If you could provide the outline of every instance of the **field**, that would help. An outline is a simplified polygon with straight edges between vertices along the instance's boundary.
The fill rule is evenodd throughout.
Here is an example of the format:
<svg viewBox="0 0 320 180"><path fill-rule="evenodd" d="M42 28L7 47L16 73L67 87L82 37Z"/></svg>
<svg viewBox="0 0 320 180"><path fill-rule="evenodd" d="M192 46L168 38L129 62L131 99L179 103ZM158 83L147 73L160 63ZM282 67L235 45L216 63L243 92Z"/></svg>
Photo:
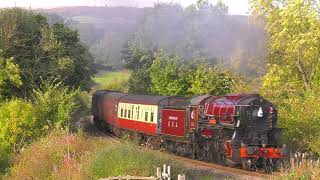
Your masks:
<svg viewBox="0 0 320 180"><path fill-rule="evenodd" d="M93 89L100 90L104 89L107 90L113 90L127 92L128 86L128 82L130 75L130 71L123 70L121 71L103 72L98 73L93 79L93 80L95 84L95 88Z"/></svg>

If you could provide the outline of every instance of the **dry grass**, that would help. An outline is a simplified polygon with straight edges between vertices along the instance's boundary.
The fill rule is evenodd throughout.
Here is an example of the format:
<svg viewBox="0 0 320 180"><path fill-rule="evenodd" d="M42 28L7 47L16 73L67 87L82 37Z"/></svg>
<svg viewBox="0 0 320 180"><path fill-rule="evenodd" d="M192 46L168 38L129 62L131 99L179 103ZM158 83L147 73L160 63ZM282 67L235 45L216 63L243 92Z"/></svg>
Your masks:
<svg viewBox="0 0 320 180"><path fill-rule="evenodd" d="M79 134L70 134L63 132L54 132L39 141L32 144L28 147L17 157L9 174L4 179L90 179L90 175L85 170L84 164L85 164L88 156L89 156L97 149L109 144L111 143L100 138L88 138Z"/></svg>
<svg viewBox="0 0 320 180"><path fill-rule="evenodd" d="M47 179L76 179L74 180L104 178L112 176L125 175L155 176L156 167L161 167L164 163L172 166L174 177L179 173L191 173L188 169L184 168L182 164L170 159L170 157L157 151L146 149L129 142L117 143L104 138L88 137L79 133L71 134L64 132L53 132L46 137L32 144L24 149L19 156L17 156L9 173L3 179L38 179L42 180Z"/></svg>
<svg viewBox="0 0 320 180"><path fill-rule="evenodd" d="M307 154L296 153L298 154L293 155L293 159L292 157L289 163L290 163L290 168L288 169L283 169L281 172L279 179L296 180L315 180L320 179L320 164L319 160L315 160L314 158L310 158Z"/></svg>

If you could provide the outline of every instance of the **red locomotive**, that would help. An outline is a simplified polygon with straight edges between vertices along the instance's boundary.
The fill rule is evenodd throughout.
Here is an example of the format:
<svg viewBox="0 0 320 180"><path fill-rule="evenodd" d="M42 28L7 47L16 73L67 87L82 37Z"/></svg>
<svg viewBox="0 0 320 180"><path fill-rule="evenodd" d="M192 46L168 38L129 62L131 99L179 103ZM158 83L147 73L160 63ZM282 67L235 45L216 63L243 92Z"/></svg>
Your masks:
<svg viewBox="0 0 320 180"><path fill-rule="evenodd" d="M158 147L162 147L175 154L194 158L209 162L216 162L236 166L241 164L244 169L251 170L255 170L261 167L269 172L278 166L280 160L288 154L285 146L280 147L278 143L281 133L281 129L277 127L277 112L273 104L268 101L257 94L240 94L220 96L197 96L192 98L188 98L173 96L157 96L135 95L112 91L98 91L93 95L92 102L92 112L94 116L94 121L98 124L104 123L110 131L119 136L123 133L128 132L132 133L140 140Z"/></svg>

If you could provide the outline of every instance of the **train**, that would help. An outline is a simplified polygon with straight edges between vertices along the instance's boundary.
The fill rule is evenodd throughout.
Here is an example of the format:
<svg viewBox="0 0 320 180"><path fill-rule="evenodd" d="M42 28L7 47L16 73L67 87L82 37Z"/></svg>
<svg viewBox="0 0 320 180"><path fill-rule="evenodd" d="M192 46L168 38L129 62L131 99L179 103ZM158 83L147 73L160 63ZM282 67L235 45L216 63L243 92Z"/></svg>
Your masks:
<svg viewBox="0 0 320 180"><path fill-rule="evenodd" d="M92 97L92 109L93 119L96 125L109 131L118 136L129 134L144 145L156 148L163 148L173 154L203 161L222 164L227 166L238 167L242 168L246 170L255 171L261 168L267 172L271 172L279 168L282 159L288 156L288 151L285 144L280 144L281 133L282 129L277 126L277 108L269 101L257 94L232 94L220 96L208 95L202 95L189 98L177 96L160 96L131 94L115 91L101 90L94 93Z"/></svg>

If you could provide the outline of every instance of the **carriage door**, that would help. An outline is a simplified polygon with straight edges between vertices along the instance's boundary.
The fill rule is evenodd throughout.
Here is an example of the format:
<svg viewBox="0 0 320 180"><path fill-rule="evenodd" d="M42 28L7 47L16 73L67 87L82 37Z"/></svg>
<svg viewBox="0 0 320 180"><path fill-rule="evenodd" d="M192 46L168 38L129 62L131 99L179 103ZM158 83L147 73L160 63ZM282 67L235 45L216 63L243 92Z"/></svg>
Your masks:
<svg viewBox="0 0 320 180"><path fill-rule="evenodd" d="M197 115L197 110L196 106L192 106L191 108L190 106L190 113L189 117L190 115L189 120L190 120L189 125L189 130L190 132L195 129L196 129L197 120L198 114Z"/></svg>

